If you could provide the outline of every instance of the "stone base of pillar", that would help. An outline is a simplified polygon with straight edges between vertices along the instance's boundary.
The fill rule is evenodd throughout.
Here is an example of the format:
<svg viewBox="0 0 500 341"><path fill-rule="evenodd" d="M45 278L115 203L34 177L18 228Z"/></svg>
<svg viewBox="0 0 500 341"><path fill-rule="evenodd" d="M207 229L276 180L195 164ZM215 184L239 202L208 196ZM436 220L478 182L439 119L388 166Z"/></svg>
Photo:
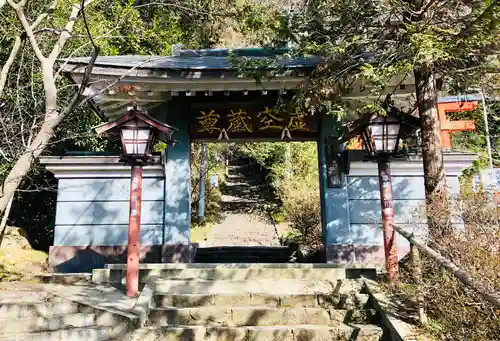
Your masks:
<svg viewBox="0 0 500 341"><path fill-rule="evenodd" d="M51 246L49 253L49 265L57 272L73 273L78 272L91 272L96 268L102 268L106 264L125 264L127 255L127 246L109 246ZM140 263L191 263L194 259L194 249L192 245L186 244L172 244L168 245L141 245L140 250Z"/></svg>

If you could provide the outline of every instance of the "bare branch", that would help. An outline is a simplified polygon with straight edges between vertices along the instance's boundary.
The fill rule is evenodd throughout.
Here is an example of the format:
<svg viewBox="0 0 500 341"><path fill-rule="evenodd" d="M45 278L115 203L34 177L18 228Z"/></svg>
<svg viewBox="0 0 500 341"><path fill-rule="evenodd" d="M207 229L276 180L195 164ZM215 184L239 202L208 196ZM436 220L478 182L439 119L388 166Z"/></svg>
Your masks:
<svg viewBox="0 0 500 341"><path fill-rule="evenodd" d="M21 23L26 34L31 44L35 54L42 64L46 59L41 50L35 36L33 32L32 26L29 24L24 12L24 7L25 1L21 1L21 2L16 4L13 0L7 0L10 6L16 11L18 18Z"/></svg>
<svg viewBox="0 0 500 341"><path fill-rule="evenodd" d="M3 149L0 148L0 154L7 162L11 162L11 159L8 157L7 156L4 152Z"/></svg>
<svg viewBox="0 0 500 341"><path fill-rule="evenodd" d="M56 60L59 56L63 48L67 41L71 38L71 34L79 14L81 10L93 2L93 0L86 0L82 6L76 4L74 5L67 23L61 33L59 39L54 46L54 47L48 58L51 64L54 64Z"/></svg>
<svg viewBox="0 0 500 341"><path fill-rule="evenodd" d="M0 77L0 97L1 97L5 86L10 68L15 60L21 46L23 39L21 35L16 37L13 47L9 56L1 72ZM59 0L54 0L46 11L38 16L34 23L30 26L32 30L36 29L48 16L48 15L54 11L57 6ZM0 0L0 10L6 2L7 4L7 0ZM19 6L19 4L16 5Z"/></svg>
<svg viewBox="0 0 500 341"><path fill-rule="evenodd" d="M143 8L141 7L158 6L172 7L199 14L203 14L207 15L210 14L209 12L197 10L192 8L174 3L153 2L148 3L135 6L133 7L136 9Z"/></svg>
<svg viewBox="0 0 500 341"><path fill-rule="evenodd" d="M49 15L55 10L58 4L59 0L54 0L48 8L48 9L38 16L36 20L34 21L32 25L32 29L36 29L48 16Z"/></svg>
<svg viewBox="0 0 500 341"><path fill-rule="evenodd" d="M20 35L18 35L15 39L11 52L8 58L1 71L0 76L0 97L2 96L3 92L7 79L10 69L16 58L22 44L22 39Z"/></svg>

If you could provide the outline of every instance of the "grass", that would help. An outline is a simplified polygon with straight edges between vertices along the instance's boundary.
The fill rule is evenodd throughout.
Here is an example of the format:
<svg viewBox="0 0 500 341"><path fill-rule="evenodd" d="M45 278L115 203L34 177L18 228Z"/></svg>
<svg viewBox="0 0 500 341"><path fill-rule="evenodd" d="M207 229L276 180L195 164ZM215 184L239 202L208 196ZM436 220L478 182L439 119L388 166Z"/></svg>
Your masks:
<svg viewBox="0 0 500 341"><path fill-rule="evenodd" d="M14 248L0 248L0 281L13 281L20 280L25 277L28 277L34 273L38 272L42 272L43 265L47 257L47 253L36 250L29 250Z"/></svg>
<svg viewBox="0 0 500 341"><path fill-rule="evenodd" d="M199 225L195 227L192 227L190 232L191 234L191 242L194 243L200 243L206 239L209 235L211 231L214 226L213 224L206 224L202 225Z"/></svg>

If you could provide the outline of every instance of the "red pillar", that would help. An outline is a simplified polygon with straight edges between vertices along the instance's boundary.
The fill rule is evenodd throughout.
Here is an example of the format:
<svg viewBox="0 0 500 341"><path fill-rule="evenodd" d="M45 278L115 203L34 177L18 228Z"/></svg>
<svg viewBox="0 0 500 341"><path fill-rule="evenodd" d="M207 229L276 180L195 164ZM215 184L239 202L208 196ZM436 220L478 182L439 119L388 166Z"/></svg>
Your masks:
<svg viewBox="0 0 500 341"><path fill-rule="evenodd" d="M126 276L126 296L133 297L138 294L139 276L140 239L141 204L142 186L142 166L131 166L130 202L128 241L127 263Z"/></svg>
<svg viewBox="0 0 500 341"><path fill-rule="evenodd" d="M382 222L384 241L384 246L386 266L389 283L393 282L396 278L398 274L398 260L396 244L396 233L393 227L394 221L394 205L392 193L392 186L390 164L388 158L381 157L378 161L379 180L382 216Z"/></svg>

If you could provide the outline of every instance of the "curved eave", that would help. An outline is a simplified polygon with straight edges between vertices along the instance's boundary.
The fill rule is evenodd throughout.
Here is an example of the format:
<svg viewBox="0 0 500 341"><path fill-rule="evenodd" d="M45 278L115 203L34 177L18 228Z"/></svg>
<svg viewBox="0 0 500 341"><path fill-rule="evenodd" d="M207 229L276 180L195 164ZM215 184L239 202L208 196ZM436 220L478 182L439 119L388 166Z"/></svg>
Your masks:
<svg viewBox="0 0 500 341"><path fill-rule="evenodd" d="M56 178L130 178L130 166L125 165L121 162L119 156L109 156L89 155L87 156L45 156L40 158L40 162L48 170L53 173ZM162 163L160 155L153 155L153 164L143 167L143 177L160 177L164 176Z"/></svg>

